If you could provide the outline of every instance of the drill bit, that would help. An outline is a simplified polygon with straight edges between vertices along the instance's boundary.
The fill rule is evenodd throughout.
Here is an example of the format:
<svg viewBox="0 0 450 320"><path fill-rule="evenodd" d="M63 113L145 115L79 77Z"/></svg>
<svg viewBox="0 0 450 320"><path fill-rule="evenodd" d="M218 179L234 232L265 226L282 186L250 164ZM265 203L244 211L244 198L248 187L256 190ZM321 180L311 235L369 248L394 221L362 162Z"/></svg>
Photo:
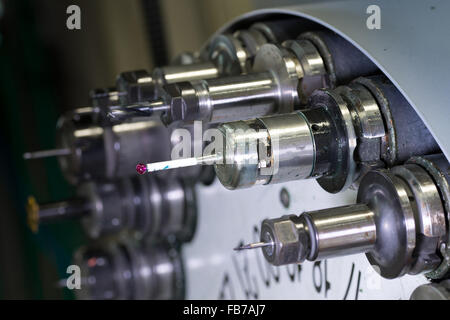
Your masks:
<svg viewBox="0 0 450 320"><path fill-rule="evenodd" d="M261 248L271 246L275 245L274 244L273 242L255 242L257 243L252 243L244 245L239 246L233 249L236 251L240 251L243 250Z"/></svg>
<svg viewBox="0 0 450 320"><path fill-rule="evenodd" d="M169 105L165 104L163 100L158 100L150 102L145 102L124 107L116 106L110 107L110 110L108 114L109 117L115 120L123 120L135 117L149 117L155 114L166 112L170 109Z"/></svg>
<svg viewBox="0 0 450 320"><path fill-rule="evenodd" d="M33 152L28 152L23 154L23 158L26 160L53 157L66 156L70 155L72 153L71 149L67 148L63 148L61 149L57 149L45 150Z"/></svg>
<svg viewBox="0 0 450 320"><path fill-rule="evenodd" d="M211 162L219 161L222 157L218 154L209 155L200 157L185 158L173 160L154 163L144 164L138 164L136 167L137 172L141 175L147 173L172 169L179 168L187 167L204 164L211 164Z"/></svg>

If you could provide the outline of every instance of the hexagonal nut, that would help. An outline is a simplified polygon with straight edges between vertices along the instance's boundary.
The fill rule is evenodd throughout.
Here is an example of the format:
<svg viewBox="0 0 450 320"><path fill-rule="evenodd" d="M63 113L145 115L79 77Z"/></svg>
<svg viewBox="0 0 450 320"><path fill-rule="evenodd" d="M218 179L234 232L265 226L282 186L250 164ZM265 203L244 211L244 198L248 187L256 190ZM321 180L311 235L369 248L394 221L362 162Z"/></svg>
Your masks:
<svg viewBox="0 0 450 320"><path fill-rule="evenodd" d="M151 76L147 71L143 70L138 70L136 71L124 72L119 75L116 82L117 86L119 92L125 92L125 95L120 95L119 98L122 105L126 105L138 103L140 102L154 100L155 98L155 92L156 88Z"/></svg>
<svg viewBox="0 0 450 320"><path fill-rule="evenodd" d="M170 117L172 121L176 121L183 120L184 118L186 106L185 102L183 98L183 85L176 83L174 84L170 84L163 86L164 96L163 98L167 100L171 104L170 113Z"/></svg>
<svg viewBox="0 0 450 320"><path fill-rule="evenodd" d="M201 119L202 115L200 108L199 98L197 94L197 91L190 82L180 82L173 84L165 85L164 88L165 93L163 98L167 103L171 105L170 117L172 118L172 121L179 121L181 120L186 121L191 121Z"/></svg>
<svg viewBox="0 0 450 320"><path fill-rule="evenodd" d="M274 242L273 246L266 247L263 249L263 253L266 259L272 264L277 266L294 263L299 263L304 261L306 256L306 250L304 232L303 224L294 222L297 217L292 215L274 219L267 219L263 221L261 229L261 241L268 242Z"/></svg>

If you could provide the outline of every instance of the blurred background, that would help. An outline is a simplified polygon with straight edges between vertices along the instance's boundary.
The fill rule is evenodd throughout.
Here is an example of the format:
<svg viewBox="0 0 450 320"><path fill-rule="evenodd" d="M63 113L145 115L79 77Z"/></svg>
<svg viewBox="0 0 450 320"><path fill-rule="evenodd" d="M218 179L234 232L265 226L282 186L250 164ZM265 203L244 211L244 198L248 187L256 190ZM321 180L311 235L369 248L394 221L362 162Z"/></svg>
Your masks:
<svg viewBox="0 0 450 320"><path fill-rule="evenodd" d="M0 212L0 298L15 299L73 299L71 291L58 288L58 280L66 276L66 266L70 264L72 251L84 241L80 226L73 222L41 227L39 234L33 234L26 225L25 201L30 194L43 202L57 201L69 197L74 191L65 181L54 158L38 161L24 162L23 152L54 148L56 119L66 110L88 105L88 94L91 89L113 85L117 74L121 71L139 69L150 69L154 66L167 64L174 55L182 51L196 51L222 25L236 16L261 7L302 2L295 1L209 0L94 0L0 0L0 145L1 149ZM77 4L81 9L81 30L70 30L66 28L67 6Z"/></svg>

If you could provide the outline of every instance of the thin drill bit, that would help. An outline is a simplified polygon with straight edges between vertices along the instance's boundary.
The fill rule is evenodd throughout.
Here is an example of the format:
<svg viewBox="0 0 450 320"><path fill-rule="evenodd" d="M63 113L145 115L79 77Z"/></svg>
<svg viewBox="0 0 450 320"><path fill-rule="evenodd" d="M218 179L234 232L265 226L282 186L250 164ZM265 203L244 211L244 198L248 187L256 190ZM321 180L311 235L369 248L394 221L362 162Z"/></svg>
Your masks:
<svg viewBox="0 0 450 320"><path fill-rule="evenodd" d="M242 245L233 249L236 251L240 251L243 250L261 248L271 246L273 246L273 242L255 242L257 243L252 243L244 245Z"/></svg>
<svg viewBox="0 0 450 320"><path fill-rule="evenodd" d="M67 148L62 148L64 149L57 149L45 150L33 152L28 152L23 154L23 158L26 160L44 158L52 157L65 156L69 155L72 153L71 149Z"/></svg>
<svg viewBox="0 0 450 320"><path fill-rule="evenodd" d="M110 111L108 114L109 117L116 120L123 120L135 117L149 117L155 114L159 114L168 111L170 108L170 106L166 104L161 100L157 100L157 101L141 103L127 106L123 107L118 106L110 107Z"/></svg>

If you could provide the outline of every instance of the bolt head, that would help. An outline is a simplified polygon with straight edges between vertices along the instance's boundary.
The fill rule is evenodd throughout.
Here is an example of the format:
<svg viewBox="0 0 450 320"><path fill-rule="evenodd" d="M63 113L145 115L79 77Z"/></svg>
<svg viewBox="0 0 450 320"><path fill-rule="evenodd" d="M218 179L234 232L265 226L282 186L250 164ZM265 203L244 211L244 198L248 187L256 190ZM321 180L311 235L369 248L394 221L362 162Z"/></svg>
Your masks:
<svg viewBox="0 0 450 320"><path fill-rule="evenodd" d="M156 88L151 76L147 71L143 70L135 70L137 71L124 72L119 75L117 79L117 87L120 92L126 92L126 95L120 95L119 97L121 105L128 105L150 100L154 100L156 98L155 93Z"/></svg>
<svg viewBox="0 0 450 320"><path fill-rule="evenodd" d="M170 110L170 115L171 121L179 121L185 118L186 109L186 105L185 101L183 97L183 89L181 85L177 83L173 84L168 84L163 87L164 93L164 98L169 101L171 106Z"/></svg>
<svg viewBox="0 0 450 320"><path fill-rule="evenodd" d="M261 241L272 241L275 245L263 249L263 253L266 259L272 264L277 266L294 263L299 263L304 261L306 256L306 239L302 237L304 232L302 223L293 222L298 217L292 215L274 219L267 219L263 221L261 231Z"/></svg>

